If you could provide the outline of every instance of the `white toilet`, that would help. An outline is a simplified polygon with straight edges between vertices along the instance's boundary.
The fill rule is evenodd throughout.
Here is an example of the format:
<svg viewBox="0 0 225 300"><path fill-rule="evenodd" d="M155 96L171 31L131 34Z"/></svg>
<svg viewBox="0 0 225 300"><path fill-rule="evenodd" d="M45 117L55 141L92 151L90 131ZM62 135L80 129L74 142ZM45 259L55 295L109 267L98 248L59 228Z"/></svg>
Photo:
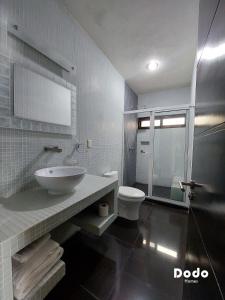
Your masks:
<svg viewBox="0 0 225 300"><path fill-rule="evenodd" d="M120 186L118 192L118 213L120 217L130 220L138 220L139 218L139 209L142 202L144 201L145 197L145 193L142 191L138 189L126 186ZM111 172L104 173L103 176L106 177L113 177L118 178L118 171L109 171Z"/></svg>

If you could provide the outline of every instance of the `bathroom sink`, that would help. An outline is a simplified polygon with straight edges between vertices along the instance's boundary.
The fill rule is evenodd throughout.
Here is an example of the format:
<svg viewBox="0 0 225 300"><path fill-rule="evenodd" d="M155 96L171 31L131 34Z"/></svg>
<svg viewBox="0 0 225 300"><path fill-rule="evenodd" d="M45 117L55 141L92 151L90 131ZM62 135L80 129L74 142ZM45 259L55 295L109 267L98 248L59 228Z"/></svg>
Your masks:
<svg viewBox="0 0 225 300"><path fill-rule="evenodd" d="M76 186L81 182L85 175L86 171L86 169L81 167L65 166L60 166L58 167L51 167L38 170L34 173L35 177L37 181L43 188L47 189L50 194L63 194L73 192L75 187Z"/></svg>

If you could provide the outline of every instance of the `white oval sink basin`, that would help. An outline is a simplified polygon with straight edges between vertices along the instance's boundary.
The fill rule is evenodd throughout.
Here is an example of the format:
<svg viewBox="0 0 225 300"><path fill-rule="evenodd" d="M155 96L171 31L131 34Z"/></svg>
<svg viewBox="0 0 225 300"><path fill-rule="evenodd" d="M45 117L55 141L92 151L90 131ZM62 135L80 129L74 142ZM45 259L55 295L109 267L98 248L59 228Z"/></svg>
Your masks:
<svg viewBox="0 0 225 300"><path fill-rule="evenodd" d="M86 169L81 167L65 166L60 166L62 167L51 167L38 170L34 173L35 177L38 182L43 188L47 189L50 194L62 194L69 193L74 191L74 187L78 185L81 182L85 175L86 171Z"/></svg>

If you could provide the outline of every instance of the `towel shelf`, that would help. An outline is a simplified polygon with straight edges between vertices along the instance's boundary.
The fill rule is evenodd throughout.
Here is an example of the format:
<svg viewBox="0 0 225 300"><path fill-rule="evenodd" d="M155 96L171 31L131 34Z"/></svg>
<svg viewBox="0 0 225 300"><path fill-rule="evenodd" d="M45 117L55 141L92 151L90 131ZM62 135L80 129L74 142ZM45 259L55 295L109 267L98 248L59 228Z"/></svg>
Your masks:
<svg viewBox="0 0 225 300"><path fill-rule="evenodd" d="M64 276L65 274L65 264L64 262L60 260L47 274L39 283L23 300L43 300L47 295L57 284Z"/></svg>
<svg viewBox="0 0 225 300"><path fill-rule="evenodd" d="M112 224L117 217L117 199L115 198L114 191L112 191L93 204L82 211L78 214L74 216L71 220L72 223L87 232L98 236L102 235L105 230ZM108 203L109 207L109 215L106 217L100 217L98 213L98 205L101 203Z"/></svg>
<svg viewBox="0 0 225 300"><path fill-rule="evenodd" d="M96 214L95 211L91 210L85 210L73 218L72 222L77 226L81 227L81 229L98 236L102 235L102 234L112 223L117 217L117 215L113 213L109 214L109 216L105 217L101 217Z"/></svg>
<svg viewBox="0 0 225 300"><path fill-rule="evenodd" d="M77 226L70 221L68 221L57 227L52 231L51 232L51 236L53 240L57 242L61 245L64 243L80 230L80 227Z"/></svg>

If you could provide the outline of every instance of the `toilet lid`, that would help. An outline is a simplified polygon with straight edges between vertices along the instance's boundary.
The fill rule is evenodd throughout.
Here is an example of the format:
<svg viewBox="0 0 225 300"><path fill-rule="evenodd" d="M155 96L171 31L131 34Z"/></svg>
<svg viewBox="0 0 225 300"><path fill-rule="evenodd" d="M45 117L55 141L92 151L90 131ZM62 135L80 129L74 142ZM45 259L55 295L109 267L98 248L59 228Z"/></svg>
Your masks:
<svg viewBox="0 0 225 300"><path fill-rule="evenodd" d="M121 186L120 188L119 186L118 196L123 199L126 200L124 199L130 200L128 199L139 200L144 200L145 198L145 193L142 191L138 189L126 186Z"/></svg>

